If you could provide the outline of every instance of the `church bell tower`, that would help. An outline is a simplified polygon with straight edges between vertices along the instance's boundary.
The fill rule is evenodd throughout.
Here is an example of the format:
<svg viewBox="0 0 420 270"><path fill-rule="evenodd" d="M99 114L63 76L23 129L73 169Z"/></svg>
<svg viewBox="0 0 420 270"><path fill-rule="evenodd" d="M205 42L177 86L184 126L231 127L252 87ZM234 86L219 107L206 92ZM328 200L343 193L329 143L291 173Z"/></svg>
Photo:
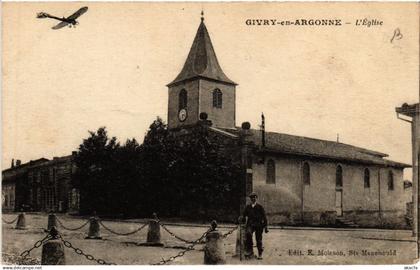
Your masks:
<svg viewBox="0 0 420 270"><path fill-rule="evenodd" d="M219 64L208 32L204 23L203 12L202 14L201 21L186 61L181 71L175 79L167 85L169 94L168 103L168 125L169 129L192 125L198 122L200 113L205 112L208 116L208 120L211 120L214 127L225 128L235 128L235 119L236 83L229 79L222 70Z"/></svg>

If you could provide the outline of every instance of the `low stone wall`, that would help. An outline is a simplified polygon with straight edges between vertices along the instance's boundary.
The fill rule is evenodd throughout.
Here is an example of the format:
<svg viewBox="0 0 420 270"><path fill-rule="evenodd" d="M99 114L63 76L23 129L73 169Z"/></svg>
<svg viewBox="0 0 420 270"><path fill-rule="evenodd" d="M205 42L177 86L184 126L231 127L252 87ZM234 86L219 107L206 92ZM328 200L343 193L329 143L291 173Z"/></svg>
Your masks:
<svg viewBox="0 0 420 270"><path fill-rule="evenodd" d="M313 211L309 212L304 212L304 224L322 226L334 226L336 223L336 212L334 211Z"/></svg>
<svg viewBox="0 0 420 270"><path fill-rule="evenodd" d="M301 223L301 215L297 213L292 213L288 211L280 211L282 212L268 213L267 214L268 223L274 225L292 225Z"/></svg>
<svg viewBox="0 0 420 270"><path fill-rule="evenodd" d="M343 220L351 222L359 227L370 228L401 229L412 229L408 223L404 211L382 211L380 216L378 211L364 211L358 210L356 211L347 211L343 212ZM272 225L305 226L313 226L330 227L343 226L337 220L337 216L335 211L310 211L302 213L298 212L280 211L282 212L267 213L268 222Z"/></svg>
<svg viewBox="0 0 420 270"><path fill-rule="evenodd" d="M405 217L405 211L399 211L395 210L391 211L381 211L381 213L378 211L354 210L356 211L346 211L343 213L346 220L349 220L362 227L377 227L391 229L411 229Z"/></svg>
<svg viewBox="0 0 420 270"><path fill-rule="evenodd" d="M270 224L277 225L292 225L315 226L332 226L336 224L336 213L332 211L327 211L321 212L323 211L303 212L303 216L301 212L295 212L281 211L283 212L269 213L268 212L267 217Z"/></svg>

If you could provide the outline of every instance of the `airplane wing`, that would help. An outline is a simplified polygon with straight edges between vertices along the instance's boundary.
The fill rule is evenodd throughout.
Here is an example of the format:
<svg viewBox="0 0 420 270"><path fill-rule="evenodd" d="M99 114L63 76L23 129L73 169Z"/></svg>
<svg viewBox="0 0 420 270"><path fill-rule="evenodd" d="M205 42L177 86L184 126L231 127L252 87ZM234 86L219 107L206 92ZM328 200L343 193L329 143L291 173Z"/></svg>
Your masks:
<svg viewBox="0 0 420 270"><path fill-rule="evenodd" d="M68 25L69 23L62 21L64 22L61 22L53 27L51 28L55 30L56 30L64 27Z"/></svg>
<svg viewBox="0 0 420 270"><path fill-rule="evenodd" d="M73 14L66 18L67 19L72 20L76 19L83 14L88 10L88 7L83 7L81 8Z"/></svg>

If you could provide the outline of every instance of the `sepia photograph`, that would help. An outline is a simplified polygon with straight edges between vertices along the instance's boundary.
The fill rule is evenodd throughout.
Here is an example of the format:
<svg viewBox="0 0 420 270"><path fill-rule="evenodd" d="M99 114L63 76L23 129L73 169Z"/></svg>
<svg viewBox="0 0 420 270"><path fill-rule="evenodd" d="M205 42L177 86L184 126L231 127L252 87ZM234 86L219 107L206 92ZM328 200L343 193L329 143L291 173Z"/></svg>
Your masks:
<svg viewBox="0 0 420 270"><path fill-rule="evenodd" d="M1 259L3 267L21 265L166 265L303 265L404 265L405 269L416 269L419 258L419 171L420 147L419 62L419 5L415 2L51 2L2 2L2 181L2 209Z"/></svg>

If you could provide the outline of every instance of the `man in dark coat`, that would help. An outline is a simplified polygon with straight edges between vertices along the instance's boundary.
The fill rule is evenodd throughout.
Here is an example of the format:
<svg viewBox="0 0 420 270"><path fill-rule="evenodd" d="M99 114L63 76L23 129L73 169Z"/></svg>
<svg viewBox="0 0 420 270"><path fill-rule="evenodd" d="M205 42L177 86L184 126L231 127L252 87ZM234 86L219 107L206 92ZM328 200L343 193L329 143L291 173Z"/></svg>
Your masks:
<svg viewBox="0 0 420 270"><path fill-rule="evenodd" d="M245 241L247 257L253 257L253 235L254 231L257 244L258 254L258 259L261 260L263 251L262 237L263 229L268 234L267 220L264 208L259 204L257 202L257 194L253 192L249 196L251 203L246 206L244 211L243 216L246 220L246 241Z"/></svg>

